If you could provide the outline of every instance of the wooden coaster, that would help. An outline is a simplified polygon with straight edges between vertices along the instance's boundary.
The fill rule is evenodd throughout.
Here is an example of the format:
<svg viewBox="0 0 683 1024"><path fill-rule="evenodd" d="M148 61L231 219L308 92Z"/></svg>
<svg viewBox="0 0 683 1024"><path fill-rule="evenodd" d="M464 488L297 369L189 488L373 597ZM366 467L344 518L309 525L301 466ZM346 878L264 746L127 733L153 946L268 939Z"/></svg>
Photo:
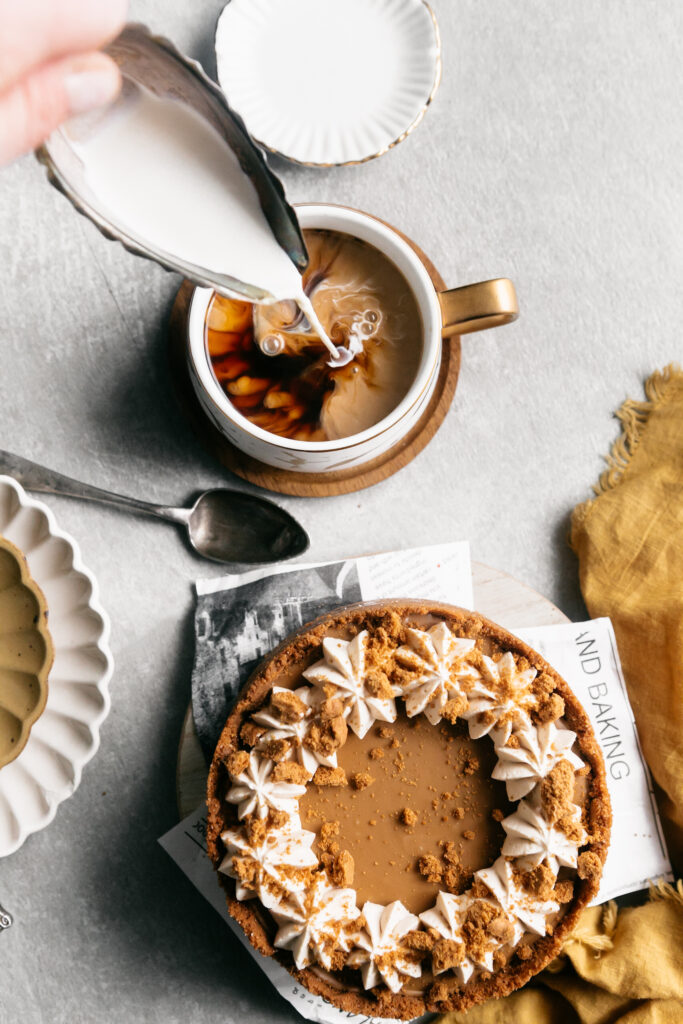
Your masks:
<svg viewBox="0 0 683 1024"><path fill-rule="evenodd" d="M389 477L408 464L429 442L441 424L451 404L456 389L460 366L461 352L460 338L456 336L443 340L442 361L439 376L431 400L422 417L405 437L386 453L356 468L328 473L301 473L271 467L241 452L207 419L191 385L186 356L187 318L193 285L185 280L177 293L169 321L168 339L171 374L179 402L194 431L205 448L227 468L242 478L269 491L303 497L320 497L349 493L368 487ZM437 290L444 290L445 283L432 263L417 245L397 231L422 260Z"/></svg>
<svg viewBox="0 0 683 1024"><path fill-rule="evenodd" d="M472 567L474 606L482 614L510 630L527 626L563 624L570 621L554 604L520 581L500 571L475 562ZM200 805L205 796L208 769L196 734L190 704L184 720L178 754L176 788L179 817L184 818Z"/></svg>

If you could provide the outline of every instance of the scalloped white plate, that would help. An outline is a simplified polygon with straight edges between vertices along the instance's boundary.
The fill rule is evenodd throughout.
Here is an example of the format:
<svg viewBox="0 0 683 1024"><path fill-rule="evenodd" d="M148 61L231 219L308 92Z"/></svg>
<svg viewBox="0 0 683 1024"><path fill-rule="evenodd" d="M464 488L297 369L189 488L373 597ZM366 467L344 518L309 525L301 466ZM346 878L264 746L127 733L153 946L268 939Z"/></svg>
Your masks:
<svg viewBox="0 0 683 1024"><path fill-rule="evenodd" d="M10 477L0 475L0 533L24 552L31 574L44 593L48 608L48 624L56 654L48 680L48 697L45 709L33 726L27 744L17 758L0 770L0 857L10 855L22 845L28 835L45 827L54 818L58 805L74 793L79 784L83 767L95 754L99 745L99 729L110 707L108 684L114 664L108 645L109 619L99 604L95 579L82 563L77 543L57 526L52 513L43 503L32 498Z"/></svg>
<svg viewBox="0 0 683 1024"><path fill-rule="evenodd" d="M216 33L217 77L230 105L242 116L250 133L267 148L291 160L308 165L325 166L364 162L382 154L402 140L421 120L438 87L441 73L440 39L436 19L426 0L230 0L219 17Z"/></svg>

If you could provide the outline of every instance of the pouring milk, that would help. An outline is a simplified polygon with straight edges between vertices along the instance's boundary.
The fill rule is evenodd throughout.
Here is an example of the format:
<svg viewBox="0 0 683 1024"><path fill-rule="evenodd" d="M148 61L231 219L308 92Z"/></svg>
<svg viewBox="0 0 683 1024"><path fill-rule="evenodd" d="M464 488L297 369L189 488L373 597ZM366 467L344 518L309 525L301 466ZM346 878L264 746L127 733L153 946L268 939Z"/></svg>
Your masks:
<svg viewBox="0 0 683 1024"><path fill-rule="evenodd" d="M263 213L256 190L230 147L210 125L190 108L174 99L158 97L140 86L131 86L102 124L82 137L72 136L72 144L84 163L86 176L112 214L131 236L151 241L175 259L190 262L218 274L225 274L263 289L273 301L295 301L313 329L330 352L336 366L348 361L351 355L333 345L304 291L299 271L276 240Z"/></svg>

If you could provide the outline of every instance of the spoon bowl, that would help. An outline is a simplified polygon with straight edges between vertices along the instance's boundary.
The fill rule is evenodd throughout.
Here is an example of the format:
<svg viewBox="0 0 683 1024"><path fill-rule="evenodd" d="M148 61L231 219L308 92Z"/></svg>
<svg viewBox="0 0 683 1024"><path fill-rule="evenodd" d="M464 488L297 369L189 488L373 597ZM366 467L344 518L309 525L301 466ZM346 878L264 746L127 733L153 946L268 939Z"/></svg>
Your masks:
<svg viewBox="0 0 683 1024"><path fill-rule="evenodd" d="M309 544L308 536L298 522L283 509L268 500L240 492L216 489L201 494L190 511L187 525L190 542L199 555L217 561L247 564L268 563L294 557L305 552Z"/></svg>

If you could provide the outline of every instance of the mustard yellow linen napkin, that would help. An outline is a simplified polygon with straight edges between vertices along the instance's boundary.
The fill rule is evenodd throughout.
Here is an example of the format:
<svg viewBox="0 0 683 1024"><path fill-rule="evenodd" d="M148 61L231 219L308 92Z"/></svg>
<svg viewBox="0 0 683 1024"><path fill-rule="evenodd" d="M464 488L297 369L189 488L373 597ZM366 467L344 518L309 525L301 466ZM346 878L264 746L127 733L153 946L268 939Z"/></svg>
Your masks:
<svg viewBox="0 0 683 1024"><path fill-rule="evenodd" d="M672 860L678 873L683 873L683 371L673 365L649 378L645 386L647 401L626 401L617 414L623 428L596 490L598 497L574 509L570 541L579 558L580 583L584 598L591 617L608 616L612 620L631 702L644 754L658 788L657 796Z"/></svg>
<svg viewBox="0 0 683 1024"><path fill-rule="evenodd" d="M617 413L623 432L613 448L593 499L574 509L570 542L578 556L582 592L591 617L609 616L614 626L628 690L646 760L653 776L671 857L678 874L683 871L683 371L672 365L650 377L645 385L646 401L627 400ZM563 948L562 956L522 991L463 1013L448 1013L438 1020L447 1024L683 1024L683 881L675 888L661 883L653 887L646 905L618 910L614 903L586 910Z"/></svg>

